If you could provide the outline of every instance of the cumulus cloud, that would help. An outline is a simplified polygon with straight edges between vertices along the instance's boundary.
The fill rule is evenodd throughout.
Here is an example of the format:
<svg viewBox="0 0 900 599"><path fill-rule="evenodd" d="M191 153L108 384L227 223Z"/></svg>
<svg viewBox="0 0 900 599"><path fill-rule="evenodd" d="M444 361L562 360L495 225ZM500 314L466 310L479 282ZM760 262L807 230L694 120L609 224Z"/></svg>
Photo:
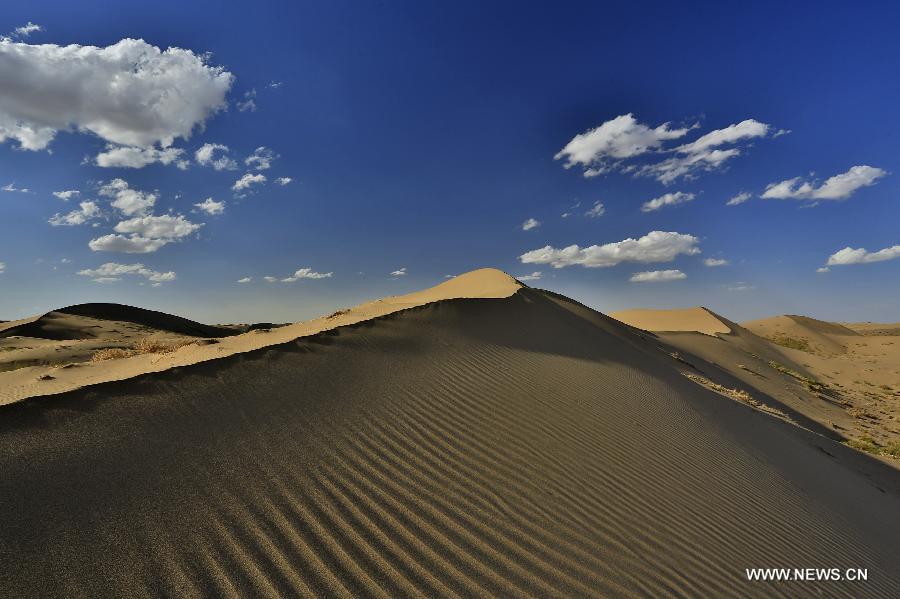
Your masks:
<svg viewBox="0 0 900 599"><path fill-rule="evenodd" d="M127 237L122 235L112 234L108 234L89 241L89 248L94 251L101 251L125 253L151 253L156 251L168 243L168 240L146 238L138 236L133 236Z"/></svg>
<svg viewBox="0 0 900 599"><path fill-rule="evenodd" d="M142 168L150 164L158 162L164 165L168 165L174 163L183 170L187 168L188 162L181 158L184 152L182 149L172 147L160 149L153 147L147 147L107 145L106 150L96 155L95 164L100 167L107 168Z"/></svg>
<svg viewBox="0 0 900 599"><path fill-rule="evenodd" d="M521 227L523 231L527 231L539 227L541 223L537 220L533 218L529 218L522 223Z"/></svg>
<svg viewBox="0 0 900 599"><path fill-rule="evenodd" d="M294 282L301 279L319 279L330 278L333 276L333 272L323 273L316 272L309 268L304 267L299 269L292 275L280 280L283 282Z"/></svg>
<svg viewBox="0 0 900 599"><path fill-rule="evenodd" d="M275 180L275 181L278 185L283 186L290 184L293 180L291 177L280 177Z"/></svg>
<svg viewBox="0 0 900 599"><path fill-rule="evenodd" d="M610 120L593 129L577 135L561 150L553 158L557 160L565 159L565 168L579 166L583 168L586 177L595 176L609 171L616 162L659 149L665 141L680 138L687 134L690 128L671 128L669 123L664 123L655 128L639 123L630 112Z"/></svg>
<svg viewBox="0 0 900 599"><path fill-rule="evenodd" d="M530 274L517 277L516 278L522 282L540 280L542 277L542 271L535 271Z"/></svg>
<svg viewBox="0 0 900 599"><path fill-rule="evenodd" d="M276 277L270 276L266 276L262 278L267 282L271 283L278 282L279 279Z"/></svg>
<svg viewBox="0 0 900 599"><path fill-rule="evenodd" d="M405 276L407 273L407 269L406 267L402 267L390 273L391 276L396 278L397 277Z"/></svg>
<svg viewBox="0 0 900 599"><path fill-rule="evenodd" d="M595 201L592 207L583 214L589 218L597 218L605 214L605 207L603 203L599 201ZM566 217L565 213L562 217Z"/></svg>
<svg viewBox="0 0 900 599"><path fill-rule="evenodd" d="M128 183L121 178L117 178L101 186L98 193L103 196L113 199L111 205L127 216L142 215L147 213L154 206L157 199L156 194L139 191L130 188Z"/></svg>
<svg viewBox="0 0 900 599"><path fill-rule="evenodd" d="M252 186L265 183L267 179L265 175L248 173L244 175L233 184L232 190L236 192L249 191Z"/></svg>
<svg viewBox="0 0 900 599"><path fill-rule="evenodd" d="M195 153L195 161L202 166L210 166L218 171L225 170L234 170L238 168L237 162L228 156L229 149L226 145L213 143L204 143Z"/></svg>
<svg viewBox="0 0 900 599"><path fill-rule="evenodd" d="M243 284L244 284L252 282L252 277L243 277L236 282Z"/></svg>
<svg viewBox="0 0 900 599"><path fill-rule="evenodd" d="M715 267L727 265L730 263L727 259L707 258L703 260L703 264L708 267Z"/></svg>
<svg viewBox="0 0 900 599"><path fill-rule="evenodd" d="M21 26L15 28L13 33L18 37L23 38L29 37L33 33L43 31L43 27L37 24L28 21L25 25Z"/></svg>
<svg viewBox="0 0 900 599"><path fill-rule="evenodd" d="M164 272L155 271L147 268L142 263L128 264L124 264L108 262L95 269L84 269L76 273L82 276L90 277L93 281L101 283L108 283L118 281L124 276L136 276L143 277L155 286L159 286L162 282L169 282L176 279L176 273L172 271Z"/></svg>
<svg viewBox="0 0 900 599"><path fill-rule="evenodd" d="M225 202L218 202L209 197L202 202L194 204L196 208L212 216L219 215L225 212Z"/></svg>
<svg viewBox="0 0 900 599"><path fill-rule="evenodd" d="M176 138L188 139L196 127L202 127L207 119L226 105L225 97L233 82L233 75L222 68L207 64L208 56L179 48L161 49L142 40L124 39L108 47L45 44L35 45L7 40L0 41L0 71L3 75L3 93L0 97L0 141L15 140L23 150L41 150L47 147L59 131L73 130L93 134L116 146L169 148Z"/></svg>
<svg viewBox="0 0 900 599"><path fill-rule="evenodd" d="M635 273L629 278L630 282L663 282L686 279L687 275L679 270L658 270L656 271L644 271Z"/></svg>
<svg viewBox="0 0 900 599"><path fill-rule="evenodd" d="M254 170L266 170L271 168L271 163L279 157L271 149L261 146L256 148L252 154L245 159L245 165Z"/></svg>
<svg viewBox="0 0 900 599"><path fill-rule="evenodd" d="M677 128L672 128L668 122L653 129L638 122L631 113L614 118L587 132L575 136L554 158L566 160L564 167L580 166L587 178L617 170L639 176L652 177L665 184L670 184L680 178L694 178L698 172L720 169L730 159L741 154L741 148L727 146L746 145L751 139L768 136L777 137L785 131L774 132L770 125L749 119L706 133L694 141L673 147L665 147L665 142L682 138L699 125ZM629 160L651 153L671 153L670 157L658 162L647 164L628 164Z"/></svg>
<svg viewBox="0 0 900 599"><path fill-rule="evenodd" d="M734 206L739 205L751 199L752 194L748 192L740 192L734 196L729 199L726 203L727 206Z"/></svg>
<svg viewBox="0 0 900 599"><path fill-rule="evenodd" d="M695 236L673 232L653 231L638 239L629 238L622 241L582 248L577 245L572 245L559 249L549 246L527 252L519 257L520 261L527 264L549 264L555 268L579 265L589 268L610 267L625 262L651 263L672 261L679 255L694 255L700 253L698 246L699 239Z"/></svg>
<svg viewBox="0 0 900 599"><path fill-rule="evenodd" d="M655 211L667 206L671 206L686 203L692 201L695 197L695 193L675 192L673 193L667 193L661 196L648 201L642 204L641 211L646 212Z"/></svg>
<svg viewBox="0 0 900 599"><path fill-rule="evenodd" d="M85 201L79 203L79 209L70 212L65 214L57 213L47 221L53 226L75 226L84 224L93 219L99 217L101 212L98 204L93 201Z"/></svg>
<svg viewBox="0 0 900 599"><path fill-rule="evenodd" d="M829 256L826 266L830 266L862 264L885 261L900 258L900 246L899 244L873 252L869 252L866 248L856 248L846 247Z"/></svg>
<svg viewBox="0 0 900 599"><path fill-rule="evenodd" d="M818 186L814 182L804 181L801 177L797 177L768 185L761 197L768 199L834 200L841 200L849 198L859 189L875 184L877 180L887 175L887 171L882 169L865 165L859 165L851 168L846 172L828 178L825 182Z"/></svg>
<svg viewBox="0 0 900 599"><path fill-rule="evenodd" d="M67 201L76 196L80 195L80 191L76 190L66 190L62 191L57 191L51 192L55 197L63 201Z"/></svg>
<svg viewBox="0 0 900 599"><path fill-rule="evenodd" d="M119 222L114 229L117 233L129 234L144 238L162 240L169 242L188 236L203 225L188 221L183 215L161 215L159 216L142 216Z"/></svg>

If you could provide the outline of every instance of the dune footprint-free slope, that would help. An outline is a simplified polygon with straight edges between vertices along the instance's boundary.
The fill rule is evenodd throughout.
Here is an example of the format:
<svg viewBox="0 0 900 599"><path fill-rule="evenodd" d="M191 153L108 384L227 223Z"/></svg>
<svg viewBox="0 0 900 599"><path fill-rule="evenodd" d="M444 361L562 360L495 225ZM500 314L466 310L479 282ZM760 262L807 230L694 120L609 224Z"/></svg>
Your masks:
<svg viewBox="0 0 900 599"><path fill-rule="evenodd" d="M684 596L896 596L900 587L900 501L893 471L829 440L707 391L687 380L652 338L560 296L525 288L507 298L443 300L280 345L131 379L19 402L0 408L0 595L5 597L206 596L473 597ZM743 571L756 567L861 567L870 573L866 583L748 583Z"/></svg>

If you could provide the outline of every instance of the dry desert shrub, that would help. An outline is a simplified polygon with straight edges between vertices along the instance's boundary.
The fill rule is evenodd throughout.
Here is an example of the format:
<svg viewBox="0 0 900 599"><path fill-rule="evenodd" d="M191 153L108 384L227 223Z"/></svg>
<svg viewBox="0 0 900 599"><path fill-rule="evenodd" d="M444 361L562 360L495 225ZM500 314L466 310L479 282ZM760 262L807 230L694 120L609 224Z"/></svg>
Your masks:
<svg viewBox="0 0 900 599"><path fill-rule="evenodd" d="M118 359L125 358L137 355L155 353L170 353L175 351L184 346L192 344L193 340L186 340L174 342L166 342L150 337L145 337L134 343L131 348L106 348L95 351L92 355L91 362L98 362L113 359Z"/></svg>

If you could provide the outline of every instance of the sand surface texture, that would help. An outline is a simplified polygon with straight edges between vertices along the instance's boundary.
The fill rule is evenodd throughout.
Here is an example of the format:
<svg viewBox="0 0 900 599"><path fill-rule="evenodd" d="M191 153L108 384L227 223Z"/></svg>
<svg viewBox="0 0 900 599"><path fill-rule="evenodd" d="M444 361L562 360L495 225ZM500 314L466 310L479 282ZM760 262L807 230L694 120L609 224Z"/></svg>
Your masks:
<svg viewBox="0 0 900 599"><path fill-rule="evenodd" d="M482 271L485 297L441 300L442 295L481 294L463 279L418 296L372 304L344 326L299 325L279 343L13 403L0 408L0 595L13 597L198 596L474 597L685 596L800 596L896 597L900 582L895 540L900 537L900 480L895 469L818 434L703 387L681 374L698 368L711 378L718 372L687 364L694 356L672 359L672 346L560 296L522 287L498 271ZM870 570L866 583L747 583L745 567L861 567ZM288 327L246 336L282 335Z"/></svg>

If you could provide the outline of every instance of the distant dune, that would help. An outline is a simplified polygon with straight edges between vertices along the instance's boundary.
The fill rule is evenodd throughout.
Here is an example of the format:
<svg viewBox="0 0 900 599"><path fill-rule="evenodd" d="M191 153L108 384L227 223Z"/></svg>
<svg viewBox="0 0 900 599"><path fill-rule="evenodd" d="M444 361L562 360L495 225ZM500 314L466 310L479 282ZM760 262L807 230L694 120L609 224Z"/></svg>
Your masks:
<svg viewBox="0 0 900 599"><path fill-rule="evenodd" d="M690 331L713 335L720 333L730 333L731 329L722 318L703 307L694 307L683 309L655 310L651 309L638 309L610 312L610 316L634 327L649 331Z"/></svg>
<svg viewBox="0 0 900 599"><path fill-rule="evenodd" d="M51 396L31 396L0 407L0 596L321 596L364 597L795 596L800 593L840 596L893 597L900 586L896 541L900 536L900 477L898 471L823 435L695 381L732 382L717 364L669 344L669 337L641 332L562 296L525 287L499 271L484 269L420 293L381 300L306 323L223 338L218 344L185 347L152 364L147 355L76 367ZM868 582L747 583L746 567L868 567ZM79 373L114 367L116 362L130 366L103 383ZM672 334L713 346L731 347L728 341L708 335ZM749 345L770 344L735 325L731 337ZM774 397L757 395L772 407L785 408ZM218 357L201 353L224 345ZM28 377L50 372L34 366Z"/></svg>

